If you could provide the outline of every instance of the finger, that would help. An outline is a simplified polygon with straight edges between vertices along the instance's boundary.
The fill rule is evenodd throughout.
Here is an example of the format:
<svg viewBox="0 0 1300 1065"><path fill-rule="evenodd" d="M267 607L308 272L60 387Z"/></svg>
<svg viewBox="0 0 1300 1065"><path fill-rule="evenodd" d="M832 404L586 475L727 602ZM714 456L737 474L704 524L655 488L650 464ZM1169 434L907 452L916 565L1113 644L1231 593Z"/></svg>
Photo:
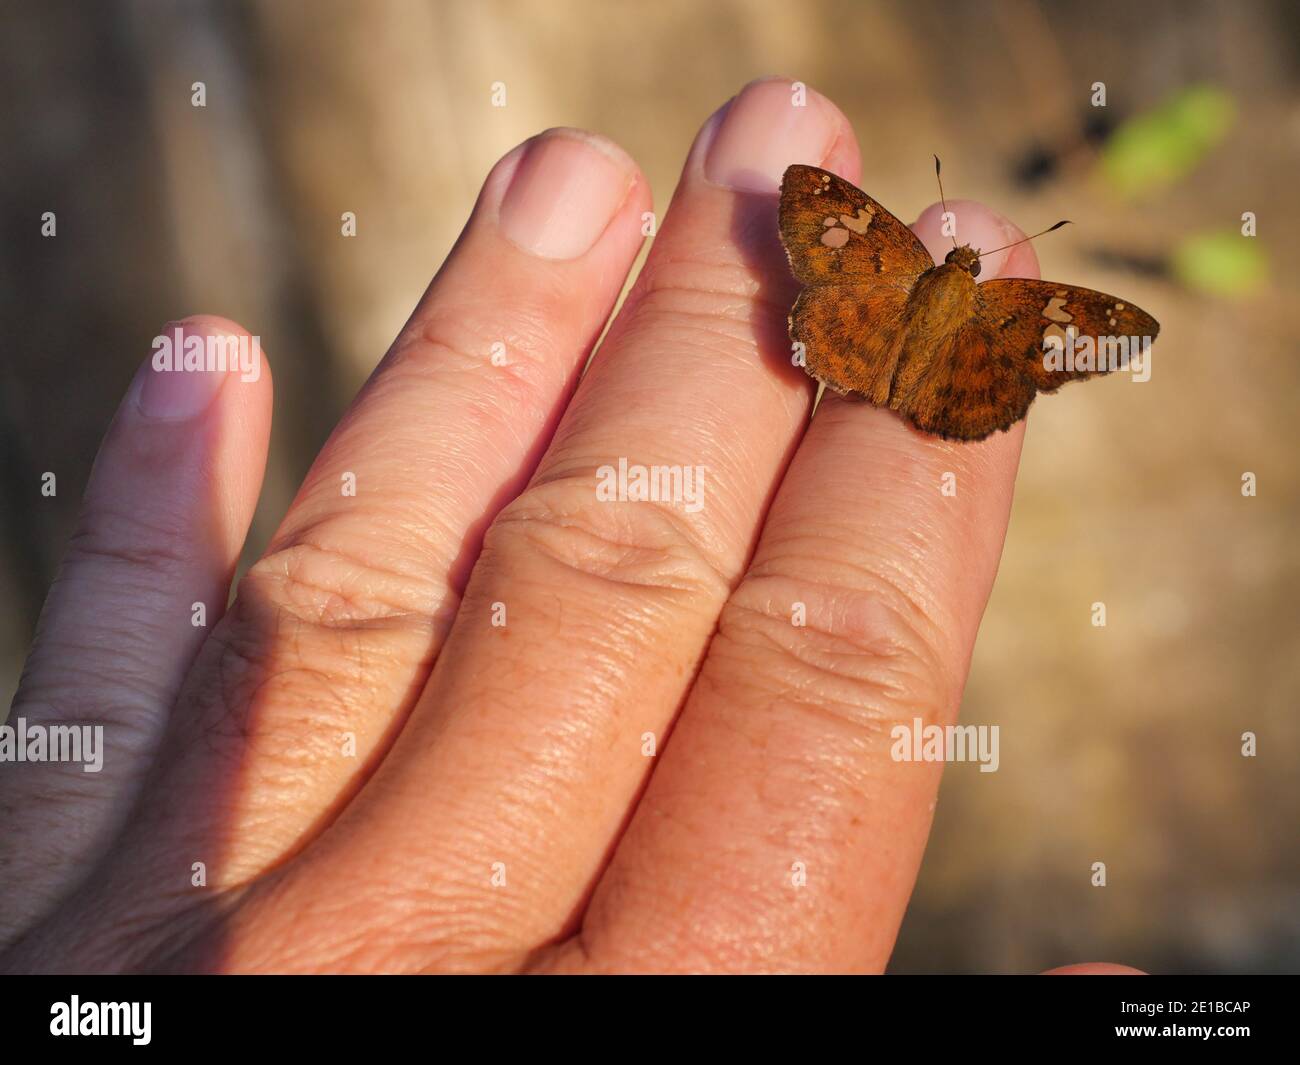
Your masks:
<svg viewBox="0 0 1300 1065"><path fill-rule="evenodd" d="M1116 963L1076 963L1045 971L1040 975L1082 975L1119 976L1143 976L1148 974L1142 970Z"/></svg>
<svg viewBox="0 0 1300 1065"><path fill-rule="evenodd" d="M938 765L892 761L892 725L950 722L956 714L973 641L1000 555L1020 446L1021 427L978 444L956 444L921 435L888 411L831 397L819 408L774 502L749 570L724 611L711 649L665 753L584 919L581 933L551 964L607 970L881 970L885 965L921 859L939 777ZM954 204L962 238L991 249L1019 234L1009 223L975 204ZM985 264L985 272L1037 272L1028 245ZM944 250L937 208L926 211L915 228L932 252ZM956 496L942 493L946 472L956 474Z"/></svg>
<svg viewBox="0 0 1300 1065"><path fill-rule="evenodd" d="M147 898L157 914L184 909L253 878L303 845L332 820L380 759L425 680L456 610L486 522L524 484L615 301L640 244L649 191L635 164L609 140L575 130L551 130L514 149L490 173L466 229L400 335L321 451L265 556L244 576L229 614L201 653L182 693L176 727L167 735L157 771L111 866L98 872L97 908L128 910ZM136 925L129 943L63 944L84 968L119 967L150 950L151 940ZM202 867L202 890L194 890L191 866Z"/></svg>
<svg viewBox="0 0 1300 1065"><path fill-rule="evenodd" d="M647 745L662 739L684 696L727 596L743 569L769 498L806 419L812 390L790 363L784 320L793 292L775 224L777 187L789 162L816 162L855 172L857 152L847 122L830 103L809 90L805 103L788 81L773 78L748 86L698 137L645 268L567 413L532 483L493 525L446 650L407 728L373 783L325 839L288 873L294 888L275 896L283 913L339 904L338 887L327 870L362 863L395 892L435 893L446 916L439 949L410 940L406 921L368 938L368 947L387 959L404 946L415 964L463 964L472 942L474 965L503 963L562 933L603 864L648 771ZM654 501L621 500L616 483L619 463L677 470L681 479L703 470L702 496L679 478L680 495Z"/></svg>
<svg viewBox="0 0 1300 1065"><path fill-rule="evenodd" d="M485 523L523 485L615 300L640 243L648 190L634 162L611 142L576 130L550 130L508 154L492 171L460 241L393 346L322 449L264 558L243 579L229 617L201 656L184 695L192 709L165 746L166 776L152 789L129 860L153 876L184 854L203 855L209 888L223 889L244 882L304 844L344 805L382 756L427 677L455 611Z"/></svg>
<svg viewBox="0 0 1300 1065"><path fill-rule="evenodd" d="M37 635L7 725L24 731L30 742L55 725L83 725L80 761L9 761L0 770L0 805L7 828L0 840L0 942L6 941L73 886L113 839L152 758L183 678L207 633L224 612L230 582L256 503L265 464L271 413L271 377L243 329L220 318L197 317L165 329L161 336L172 343L179 327L182 341L243 337L249 358L240 371L155 369L153 355L143 363L101 446L87 488L79 522L43 611Z"/></svg>

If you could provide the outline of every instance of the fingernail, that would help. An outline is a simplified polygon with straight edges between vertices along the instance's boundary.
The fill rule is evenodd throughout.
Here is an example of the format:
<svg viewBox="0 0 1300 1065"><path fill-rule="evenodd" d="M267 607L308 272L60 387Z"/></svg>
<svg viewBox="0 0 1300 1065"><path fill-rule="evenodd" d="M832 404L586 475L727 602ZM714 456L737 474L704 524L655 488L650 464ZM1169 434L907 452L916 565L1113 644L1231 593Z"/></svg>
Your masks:
<svg viewBox="0 0 1300 1065"><path fill-rule="evenodd" d="M938 263L942 263L954 244L969 245L979 251L987 250L981 258L981 281L1000 276L1011 254L1011 250L992 251L1024 237L1015 225L994 210L974 201L956 199L947 201L950 219L944 220L942 204L932 204L918 218L914 228Z"/></svg>
<svg viewBox="0 0 1300 1065"><path fill-rule="evenodd" d="M708 150L704 166L705 177L714 184L741 191L768 193L777 191L786 168L793 163L820 165L827 157L842 129L838 111L822 95L786 79L769 79L751 83L732 101Z"/></svg>
<svg viewBox="0 0 1300 1065"><path fill-rule="evenodd" d="M634 164L615 145L580 130L550 130L530 142L504 196L499 215L502 231L513 243L534 255L553 260L566 260L580 257L593 247L627 196L635 176Z"/></svg>
<svg viewBox="0 0 1300 1065"><path fill-rule="evenodd" d="M231 335L202 320L187 320L168 324L154 340L151 353L139 369L133 384L139 409L146 417L169 420L182 420L194 417L206 410L230 373L229 369L216 368L219 364L208 356L208 338L227 338Z"/></svg>
<svg viewBox="0 0 1300 1065"><path fill-rule="evenodd" d="M1024 234L1004 216L991 208L965 201L959 201L951 207L956 223L956 238L959 244L969 244L977 250L985 251L981 258L981 271L985 278L999 277L1011 253L1009 248L1003 247L1023 238Z"/></svg>

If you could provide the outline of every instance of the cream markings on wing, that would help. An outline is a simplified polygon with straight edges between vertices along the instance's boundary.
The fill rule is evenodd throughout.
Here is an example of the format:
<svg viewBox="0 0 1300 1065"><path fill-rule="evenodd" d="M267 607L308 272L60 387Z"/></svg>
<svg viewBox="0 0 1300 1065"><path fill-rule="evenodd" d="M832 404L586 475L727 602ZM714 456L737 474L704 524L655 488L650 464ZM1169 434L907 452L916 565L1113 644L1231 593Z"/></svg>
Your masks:
<svg viewBox="0 0 1300 1065"><path fill-rule="evenodd" d="M1061 293L1056 297L1052 298L1042 312L1042 316L1055 323L1067 324L1073 320L1073 316L1065 309L1066 303L1062 297L1066 293Z"/></svg>
<svg viewBox="0 0 1300 1065"><path fill-rule="evenodd" d="M856 216L841 215L839 221L848 229L859 234L865 234L874 217L874 209L867 206L858 209Z"/></svg>
<svg viewBox="0 0 1300 1065"><path fill-rule="evenodd" d="M1049 322L1042 335L1042 342L1045 350L1048 345L1049 338L1055 338L1063 348L1078 333L1073 325L1067 330L1062 330L1061 325L1071 323L1074 316L1066 310L1066 301L1067 291L1061 290L1050 300L1041 313Z"/></svg>
<svg viewBox="0 0 1300 1065"><path fill-rule="evenodd" d="M852 233L865 235L874 218L875 208L867 205L858 209L855 215L842 214L837 218L827 217L822 224L827 229L821 236L821 244L834 249L845 247Z"/></svg>

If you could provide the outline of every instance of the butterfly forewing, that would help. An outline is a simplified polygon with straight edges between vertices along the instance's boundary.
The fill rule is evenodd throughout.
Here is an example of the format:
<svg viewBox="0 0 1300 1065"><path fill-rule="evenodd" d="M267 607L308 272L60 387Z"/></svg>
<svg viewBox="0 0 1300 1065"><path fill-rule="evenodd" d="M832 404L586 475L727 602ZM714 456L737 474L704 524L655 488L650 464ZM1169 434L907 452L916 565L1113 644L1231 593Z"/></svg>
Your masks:
<svg viewBox="0 0 1300 1065"><path fill-rule="evenodd" d="M1054 391L1067 381L1106 373L1125 366L1136 351L1141 354L1157 336L1160 327L1152 316L1127 301L1098 291L1040 280L1011 278L991 280L977 286L977 326L1003 358L1014 360L1039 391Z"/></svg>
<svg viewBox="0 0 1300 1065"><path fill-rule="evenodd" d="M911 230L870 197L838 176L812 166L794 165L786 170L782 183L779 216L780 234L796 278L803 284L850 284L871 281L909 289L918 276L934 265L931 255Z"/></svg>

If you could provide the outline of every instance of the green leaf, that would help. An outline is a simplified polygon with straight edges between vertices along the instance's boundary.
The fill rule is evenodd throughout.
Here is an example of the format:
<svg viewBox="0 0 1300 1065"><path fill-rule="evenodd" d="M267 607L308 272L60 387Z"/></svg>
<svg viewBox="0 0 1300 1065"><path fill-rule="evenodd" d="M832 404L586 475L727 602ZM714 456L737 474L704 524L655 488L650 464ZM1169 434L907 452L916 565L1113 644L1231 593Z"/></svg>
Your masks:
<svg viewBox="0 0 1300 1065"><path fill-rule="evenodd" d="M1102 175L1109 186L1123 197L1132 199L1161 190L1183 179L1226 135L1235 117L1235 105L1230 95L1214 86L1204 85L1186 89L1159 106L1122 124L1104 147L1099 164Z"/></svg>
<svg viewBox="0 0 1300 1065"><path fill-rule="evenodd" d="M1171 265L1175 276L1187 286L1216 295L1235 296L1246 294L1260 287L1267 278L1269 271L1267 257L1257 238L1244 236L1233 230L1198 233L1184 240L1174 252Z"/></svg>

